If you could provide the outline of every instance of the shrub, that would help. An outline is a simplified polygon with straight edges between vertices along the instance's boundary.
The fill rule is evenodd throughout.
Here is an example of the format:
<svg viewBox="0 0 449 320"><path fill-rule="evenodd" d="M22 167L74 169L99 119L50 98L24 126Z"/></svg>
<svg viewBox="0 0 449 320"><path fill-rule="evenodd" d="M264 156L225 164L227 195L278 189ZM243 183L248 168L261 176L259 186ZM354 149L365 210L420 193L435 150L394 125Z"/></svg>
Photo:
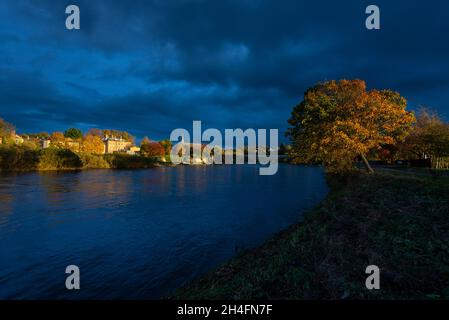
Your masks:
<svg viewBox="0 0 449 320"><path fill-rule="evenodd" d="M87 153L82 153L78 155L82 163L82 167L88 169L103 169L110 168L110 165L103 155L99 155Z"/></svg>
<svg viewBox="0 0 449 320"><path fill-rule="evenodd" d="M105 168L128 169L152 168L159 161L159 157L147 157L117 153L113 154L99 155L87 153L75 153L70 150L51 147L43 150L34 148L34 145L0 145L0 171L20 171L43 170L87 169L101 169Z"/></svg>
<svg viewBox="0 0 449 320"><path fill-rule="evenodd" d="M114 154L109 154L104 156L106 161L108 162L111 168L124 169L130 169L149 168L154 167L158 160L155 158L145 157L134 155L116 153Z"/></svg>
<svg viewBox="0 0 449 320"><path fill-rule="evenodd" d="M40 151L40 159L38 169L43 170L68 169L72 169L81 168L83 164L77 154L69 150L65 149L60 149L51 147Z"/></svg>
<svg viewBox="0 0 449 320"><path fill-rule="evenodd" d="M0 145L0 170L4 171L21 170L34 170L37 168L39 161L39 150L34 150L25 146L7 145Z"/></svg>

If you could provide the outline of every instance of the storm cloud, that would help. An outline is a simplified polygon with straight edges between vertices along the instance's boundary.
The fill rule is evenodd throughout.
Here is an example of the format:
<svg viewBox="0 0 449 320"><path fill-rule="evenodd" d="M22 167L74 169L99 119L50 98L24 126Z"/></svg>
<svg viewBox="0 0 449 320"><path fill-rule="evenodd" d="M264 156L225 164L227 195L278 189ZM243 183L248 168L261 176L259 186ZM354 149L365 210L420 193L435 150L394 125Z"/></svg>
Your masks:
<svg viewBox="0 0 449 320"><path fill-rule="evenodd" d="M138 137L148 135L155 140L168 137L172 129L191 126L192 120L202 120L205 127L226 128L278 128L284 132L292 107L300 101L305 90L317 82L331 79L358 78L366 80L369 87L396 89L408 99L411 110L423 105L437 110L447 119L449 115L449 43L446 38L449 33L449 3L445 1L375 1L381 11L381 30L370 31L365 28L365 8L371 3L367 1L312 1L230 0L226 1L186 0L123 1L115 0L75 1L81 11L81 30L70 31L65 28L65 1L35 0L4 0L0 5L0 116L15 124L20 132L63 130L68 127L77 126L84 130L94 127L127 130Z"/></svg>

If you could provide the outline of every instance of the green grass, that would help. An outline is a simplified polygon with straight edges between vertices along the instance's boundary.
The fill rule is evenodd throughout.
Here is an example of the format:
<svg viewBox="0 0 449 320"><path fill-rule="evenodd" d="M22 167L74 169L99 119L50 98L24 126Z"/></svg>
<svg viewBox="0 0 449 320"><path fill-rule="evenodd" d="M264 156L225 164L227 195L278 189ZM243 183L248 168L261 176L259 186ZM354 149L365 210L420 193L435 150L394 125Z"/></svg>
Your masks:
<svg viewBox="0 0 449 320"><path fill-rule="evenodd" d="M241 254L223 266L195 282L176 291L174 299L445 299L449 298L449 178L418 176L384 172L371 175L360 175L352 178L344 184L330 180L332 192L319 206L307 213L304 221L279 234L261 247ZM376 264L381 270L381 290L370 291L365 288L366 266Z"/></svg>

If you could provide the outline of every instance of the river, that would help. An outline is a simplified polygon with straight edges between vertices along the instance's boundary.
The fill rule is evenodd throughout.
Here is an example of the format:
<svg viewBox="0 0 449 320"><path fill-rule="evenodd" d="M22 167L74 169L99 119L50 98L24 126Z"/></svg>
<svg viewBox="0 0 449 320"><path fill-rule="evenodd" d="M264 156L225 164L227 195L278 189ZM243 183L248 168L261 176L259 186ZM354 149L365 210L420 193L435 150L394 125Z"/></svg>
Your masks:
<svg viewBox="0 0 449 320"><path fill-rule="evenodd" d="M96 170L73 172L41 172L0 175L0 299L157 299L170 295L175 288L183 285L225 262L240 250L260 245L276 233L301 219L303 212L321 200L328 191L322 169L318 167L305 167L280 164L278 173L273 176L259 176L257 166L243 165L164 167L146 170ZM80 268L81 290L67 290L65 286L67 265L75 265Z"/></svg>

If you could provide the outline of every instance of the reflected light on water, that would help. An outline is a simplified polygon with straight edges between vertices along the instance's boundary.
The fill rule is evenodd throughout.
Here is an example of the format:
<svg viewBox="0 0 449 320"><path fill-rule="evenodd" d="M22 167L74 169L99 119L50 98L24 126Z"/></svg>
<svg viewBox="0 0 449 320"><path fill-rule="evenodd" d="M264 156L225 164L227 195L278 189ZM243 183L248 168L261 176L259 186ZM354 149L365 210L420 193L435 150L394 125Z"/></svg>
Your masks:
<svg viewBox="0 0 449 320"><path fill-rule="evenodd" d="M223 166L183 166L131 171L97 170L75 172L11 174L0 176L0 298L51 299L65 299L158 298L169 295L174 289L216 267L234 255L237 249L257 246L274 234L299 220L303 211L323 198L328 191L321 168L280 165L278 173L273 176L259 176L257 166L235 165ZM65 267L71 264L79 265L82 276L82 290L75 292L65 290Z"/></svg>

